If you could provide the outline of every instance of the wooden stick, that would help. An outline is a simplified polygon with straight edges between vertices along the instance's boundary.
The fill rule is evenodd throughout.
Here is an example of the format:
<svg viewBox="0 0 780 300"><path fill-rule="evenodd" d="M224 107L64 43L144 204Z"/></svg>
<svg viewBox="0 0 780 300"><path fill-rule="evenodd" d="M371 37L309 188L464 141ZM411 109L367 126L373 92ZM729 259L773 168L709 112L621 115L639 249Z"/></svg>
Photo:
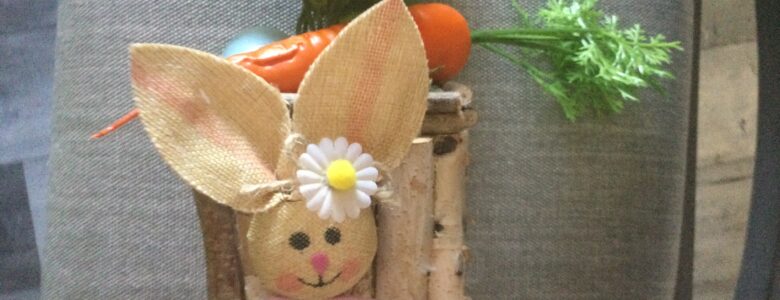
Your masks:
<svg viewBox="0 0 780 300"><path fill-rule="evenodd" d="M243 275L238 250L238 235L234 220L235 214L231 208L217 203L207 196L193 190L197 210L199 215L205 251L208 285L208 299L215 300L226 300L245 299Z"/></svg>
<svg viewBox="0 0 780 300"><path fill-rule="evenodd" d="M374 273L375 267L372 267L361 280L352 287L348 292L344 293L345 296L352 297L359 299L374 299L375 294L374 283Z"/></svg>
<svg viewBox="0 0 780 300"><path fill-rule="evenodd" d="M477 123L478 119L478 115L476 111L472 109L465 109L458 113L448 114L426 114L421 130L421 133L427 136L458 133L471 127Z"/></svg>
<svg viewBox="0 0 780 300"><path fill-rule="evenodd" d="M431 138L418 138L414 142L409 152L398 168L392 172L393 197L379 204L377 217L379 242L376 260L376 298L380 300L403 299L426 299L428 294L428 281L427 276L430 269L430 256L433 234L433 222L432 218L433 206L433 144Z"/></svg>
<svg viewBox="0 0 780 300"><path fill-rule="evenodd" d="M244 289L246 295L246 299L251 300L257 300L266 299L268 296L268 292L263 287L256 275L251 263L248 245L249 245L247 235L253 215L240 213L235 213L235 217L234 221L236 225L239 243L237 250L243 267Z"/></svg>
<svg viewBox="0 0 780 300"><path fill-rule="evenodd" d="M435 233L431 258L433 269L429 278L429 287L428 300L459 300L464 299L463 258L464 245L463 236L463 210L465 195L465 171L468 164L468 156L467 131L456 135L437 137L435 141L435 150L437 154L434 159L435 181L434 214L435 223L434 227Z"/></svg>

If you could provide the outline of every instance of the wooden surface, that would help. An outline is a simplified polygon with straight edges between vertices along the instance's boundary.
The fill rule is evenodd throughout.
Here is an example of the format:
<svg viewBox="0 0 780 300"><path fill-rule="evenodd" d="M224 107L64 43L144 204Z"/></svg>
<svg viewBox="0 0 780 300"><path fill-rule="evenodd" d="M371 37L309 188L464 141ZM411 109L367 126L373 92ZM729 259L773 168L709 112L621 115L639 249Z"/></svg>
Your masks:
<svg viewBox="0 0 780 300"><path fill-rule="evenodd" d="M465 298L464 289L464 271L466 246L464 244L464 209L466 194L466 168L469 162L467 132L450 136L436 137L434 151L437 155L434 158L435 187L434 192L434 236L431 257L432 269L429 277L428 300L460 300Z"/></svg>
<svg viewBox="0 0 780 300"><path fill-rule="evenodd" d="M402 299L427 299L428 287L428 273L430 269L430 254L433 236L433 190L434 186L433 143L431 138L417 138L413 144L400 166L392 172L393 196L378 204L377 222L379 242L375 264L376 298L381 300Z"/></svg>
<svg viewBox="0 0 780 300"><path fill-rule="evenodd" d="M477 120L477 114L475 110L468 109L455 114L429 114L425 117L422 128L422 135L454 134L469 128L476 124Z"/></svg>
<svg viewBox="0 0 780 300"><path fill-rule="evenodd" d="M735 288L743 252L752 181L755 145L757 101L757 51L755 40L754 4L752 0L703 0L701 69L700 73L697 177L696 221L694 267L694 299L731 299Z"/></svg>
<svg viewBox="0 0 780 300"><path fill-rule="evenodd" d="M701 48L704 50L717 47L745 43L756 42L756 23L753 0L704 0L702 4L702 43Z"/></svg>
<svg viewBox="0 0 780 300"><path fill-rule="evenodd" d="M208 298L214 300L225 300L244 299L244 282L238 250L239 241L235 223L235 214L231 208L217 203L205 195L193 190L194 197L201 224L205 253L207 272Z"/></svg>

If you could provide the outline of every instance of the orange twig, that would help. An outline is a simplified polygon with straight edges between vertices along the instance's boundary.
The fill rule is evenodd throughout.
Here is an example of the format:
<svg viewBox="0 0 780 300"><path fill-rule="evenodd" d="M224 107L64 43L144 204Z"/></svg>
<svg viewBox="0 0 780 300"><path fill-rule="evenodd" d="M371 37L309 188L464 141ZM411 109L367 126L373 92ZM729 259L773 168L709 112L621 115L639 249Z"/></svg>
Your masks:
<svg viewBox="0 0 780 300"><path fill-rule="evenodd" d="M91 136L91 139L97 139L103 137L120 128L136 118L137 118L140 112L137 108L135 108L105 128L96 133Z"/></svg>

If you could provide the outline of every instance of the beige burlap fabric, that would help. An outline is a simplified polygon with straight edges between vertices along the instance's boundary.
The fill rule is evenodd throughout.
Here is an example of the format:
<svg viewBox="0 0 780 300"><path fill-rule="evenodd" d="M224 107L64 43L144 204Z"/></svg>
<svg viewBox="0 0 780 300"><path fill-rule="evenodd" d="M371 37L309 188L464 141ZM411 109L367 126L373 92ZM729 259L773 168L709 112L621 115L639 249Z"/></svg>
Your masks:
<svg viewBox="0 0 780 300"><path fill-rule="evenodd" d="M321 137L345 136L349 141L361 143L365 151L389 168L395 167L407 151L414 137L418 135L424 115L429 84L427 62L422 42L415 23L401 1L383 1L352 22L317 60L307 74L299 91L300 97L294 107L293 128L311 140L318 141Z"/></svg>
<svg viewBox="0 0 780 300"><path fill-rule="evenodd" d="M267 213L259 214L252 219L248 235L249 246L252 251L250 258L254 273L260 281L264 288L280 295L295 299L324 299L334 297L343 293L357 283L371 267L377 246L376 226L373 212L369 209L362 212L358 218L340 223L320 219L306 209L303 201L284 203L273 208Z"/></svg>
<svg viewBox="0 0 780 300"><path fill-rule="evenodd" d="M239 211L254 213L248 233L248 253L252 268L264 287L277 294L296 299L319 299L337 296L352 287L370 268L377 248L376 225L371 209L364 210L358 218L339 223L321 219L307 209L301 195L289 193L296 183L292 180L298 156L303 148L300 141L316 142L323 138L345 137L351 142L361 143L364 152L373 155L378 167L389 168L397 166L419 132L425 112L429 80L424 48L416 26L401 0L384 0L350 23L317 60L306 75L293 110L292 120L278 91L260 78L216 56L190 49L166 45L134 45L131 50L133 86L145 128L163 157L184 180L208 196Z"/></svg>
<svg viewBox="0 0 780 300"><path fill-rule="evenodd" d="M247 71L210 54L186 48L167 45L142 44L131 47L132 76L137 105L141 111L141 118L150 137L163 157L177 173L195 188L213 199L241 211L252 212L264 206L254 195L241 192L241 186L275 180L274 170L288 131L289 113L277 90L258 77Z"/></svg>

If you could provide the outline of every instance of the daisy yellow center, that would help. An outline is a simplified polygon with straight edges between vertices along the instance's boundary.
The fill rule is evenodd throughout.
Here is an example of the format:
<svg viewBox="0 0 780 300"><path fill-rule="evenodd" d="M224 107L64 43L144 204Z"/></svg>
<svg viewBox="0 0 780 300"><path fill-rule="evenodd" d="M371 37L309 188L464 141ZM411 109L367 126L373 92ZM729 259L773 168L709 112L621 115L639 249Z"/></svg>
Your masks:
<svg viewBox="0 0 780 300"><path fill-rule="evenodd" d="M328 184L335 189L340 190L347 190L352 188L356 185L357 181L356 170L348 160L342 159L334 160L327 169L327 175Z"/></svg>

